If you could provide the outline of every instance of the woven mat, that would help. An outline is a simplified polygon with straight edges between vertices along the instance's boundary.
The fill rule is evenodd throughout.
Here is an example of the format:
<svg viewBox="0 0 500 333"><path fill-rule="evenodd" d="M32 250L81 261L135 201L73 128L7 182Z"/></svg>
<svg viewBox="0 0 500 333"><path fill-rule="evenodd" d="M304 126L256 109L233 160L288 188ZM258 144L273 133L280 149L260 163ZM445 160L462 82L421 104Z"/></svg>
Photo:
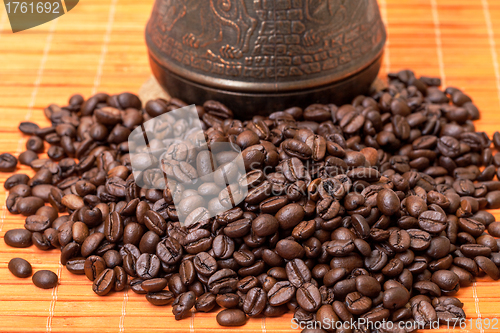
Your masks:
<svg viewBox="0 0 500 333"><path fill-rule="evenodd" d="M26 140L16 129L21 120L32 120L42 125L47 124L42 112L43 107L53 102L63 104L72 93L78 92L87 97L98 91L113 93L125 91L138 92L142 84L150 75L143 35L145 25L152 7L153 0L85 0L69 13L56 20L19 34L12 34L5 10L0 7L0 150L18 154L22 151ZM0 332L214 332L226 329L217 325L214 314L197 313L181 321L175 321L169 307L153 307L141 296L130 291L115 293L104 298L96 296L91 290L89 281L84 277L70 274L60 265L58 251L42 252L33 247L19 250L8 247L0 240ZM482 119L476 122L478 129L491 134L500 128L500 73L498 59L500 40L500 0L379 0L384 20L387 24L389 37L381 76L392 70L412 68L419 74L440 76L444 84L460 87L472 96L482 112ZM462 332L492 332L500 329L500 322L496 324L496 330L476 327L476 322L486 324L486 318L500 318L500 283L481 277L473 286L459 290L458 297L465 302L465 312L474 322ZM7 261L16 256L25 258L32 263L34 270L50 269L58 273L60 285L52 290L41 290L33 286L30 279L15 279L7 270ZM291 314L279 318L265 319L251 319L238 331L249 332L298 332L291 329ZM9 229L23 227L23 219L8 213L5 207L5 192L0 193L0 239ZM0 174L1 189L8 174ZM33 174L28 168L22 166L19 171Z"/></svg>

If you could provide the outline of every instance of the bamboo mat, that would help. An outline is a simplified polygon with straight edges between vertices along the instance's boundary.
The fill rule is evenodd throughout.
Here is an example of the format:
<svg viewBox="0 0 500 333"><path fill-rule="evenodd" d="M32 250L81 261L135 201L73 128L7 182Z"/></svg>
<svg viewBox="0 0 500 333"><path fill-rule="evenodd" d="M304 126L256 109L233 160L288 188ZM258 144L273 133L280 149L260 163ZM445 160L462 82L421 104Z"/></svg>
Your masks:
<svg viewBox="0 0 500 333"><path fill-rule="evenodd" d="M113 93L125 91L137 92L142 84L150 75L143 35L145 25L152 7L153 0L84 0L69 13L56 20L21 33L12 34L4 7L0 12L0 150L18 154L23 150L26 138L17 131L18 122L30 119L42 125L47 123L41 110L50 103L64 104L72 93L78 92L87 97L98 91ZM26 249L7 248L2 239L0 243L0 332L217 332L225 329L217 325L214 314L197 313L181 321L175 321L169 307L153 307L143 297L130 291L116 293L102 298L92 293L90 282L83 276L72 275L59 265L59 251L42 252L33 247ZM410 67L419 74L440 76L445 84L459 87L472 96L482 113L482 119L476 122L477 128L491 134L500 128L500 72L498 55L500 51L500 0L378 0L388 29L388 41L381 76L388 72ZM458 296L464 303L468 319L500 318L500 282L493 282L488 278L480 278L473 286L460 290ZM17 279L7 271L7 262L16 255L32 262L34 270L49 269L57 273L60 279L60 285L52 290L42 290L33 286L30 279ZM243 332L298 332L291 329L291 314L279 318L267 319L250 319L246 325L237 329ZM9 214L5 207L3 183L9 174L0 174L0 239L8 229L23 227L23 218ZM492 332L497 330L476 328L474 321L464 332ZM18 171L32 173L25 166Z"/></svg>

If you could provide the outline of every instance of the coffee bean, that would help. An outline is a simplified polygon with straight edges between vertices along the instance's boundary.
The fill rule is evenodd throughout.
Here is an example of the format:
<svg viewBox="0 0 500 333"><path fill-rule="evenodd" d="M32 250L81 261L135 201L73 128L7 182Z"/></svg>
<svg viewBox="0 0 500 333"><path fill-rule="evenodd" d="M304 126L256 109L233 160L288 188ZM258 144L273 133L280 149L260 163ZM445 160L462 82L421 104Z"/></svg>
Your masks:
<svg viewBox="0 0 500 333"><path fill-rule="evenodd" d="M96 278L93 283L92 288L95 293L100 296L102 296L106 295L113 289L115 282L116 278L116 274L114 270L109 268L108 268L104 270L96 277Z"/></svg>
<svg viewBox="0 0 500 333"><path fill-rule="evenodd" d="M85 261L86 259L82 257L75 257L75 258L68 259L66 263L66 267L70 273L78 275L83 275L85 274L84 267Z"/></svg>
<svg viewBox="0 0 500 333"><path fill-rule="evenodd" d="M12 155L8 153L2 153L4 154L0 154L0 172L11 172L15 170L17 165L17 158Z"/></svg>
<svg viewBox="0 0 500 333"><path fill-rule="evenodd" d="M276 251L282 258L290 260L297 258L301 258L303 257L305 252L304 251L303 247L298 243L296 241L284 239L285 240L280 240L276 245Z"/></svg>
<svg viewBox="0 0 500 333"><path fill-rule="evenodd" d="M257 316L263 312L265 308L267 300L267 296L264 290L260 288L251 288L247 294L243 303L243 310L248 316L253 317Z"/></svg>
<svg viewBox="0 0 500 333"><path fill-rule="evenodd" d="M381 286L379 282L374 278L370 276L365 275L361 275L357 277L356 278L356 287L357 291L361 293L363 295L369 297L374 297L378 296L381 290Z"/></svg>
<svg viewBox="0 0 500 333"><path fill-rule="evenodd" d="M273 216L268 214L262 214L252 221L252 229L255 234L259 236L268 236L273 234L277 231L279 227L279 223L277 219Z"/></svg>
<svg viewBox="0 0 500 333"><path fill-rule="evenodd" d="M156 278L152 279L143 281L141 287L149 293L154 293L162 291L167 285L168 284L168 280L164 278Z"/></svg>
<svg viewBox="0 0 500 333"><path fill-rule="evenodd" d="M9 271L15 276L19 278L26 278L32 275L32 268L30 263L24 259L20 258L14 258L9 261L8 266Z"/></svg>
<svg viewBox="0 0 500 333"><path fill-rule="evenodd" d="M93 281L107 268L105 260L102 257L94 255L86 258L84 265L84 272L87 278L91 281Z"/></svg>
<svg viewBox="0 0 500 333"><path fill-rule="evenodd" d="M441 270L434 272L432 276L432 282L436 283L441 289L449 291L454 290L454 291L458 291L459 285L459 280L458 276L454 273L450 271L446 270Z"/></svg>
<svg viewBox="0 0 500 333"><path fill-rule="evenodd" d="M19 123L18 129L24 134L29 135L33 135L40 127L35 123L27 121L26 121Z"/></svg>
<svg viewBox="0 0 500 333"><path fill-rule="evenodd" d="M392 190L388 189L384 189L378 193L377 198L377 206L383 215L391 216L398 212L400 207L400 201L398 197Z"/></svg>
<svg viewBox="0 0 500 333"><path fill-rule="evenodd" d="M157 306L161 306L166 305L172 302L175 298L173 293L169 291L161 291L159 292L155 292L149 293L146 295L146 299L152 304Z"/></svg>
<svg viewBox="0 0 500 333"><path fill-rule="evenodd" d="M296 288L289 282L285 281L278 282L269 290L268 295L269 304L272 306L277 306L285 304L291 300L295 295ZM318 293L319 295L319 290Z"/></svg>
<svg viewBox="0 0 500 333"><path fill-rule="evenodd" d="M213 294L232 292L236 290L236 286L238 281L236 277L236 272L230 269L225 268L218 271L211 275L208 281L208 285L210 292L215 293Z"/></svg>
<svg viewBox="0 0 500 333"><path fill-rule="evenodd" d="M352 314L356 315L360 315L366 312L371 308L372 304L372 300L369 298L360 294L359 292L352 292L348 294L347 294L345 303L346 303L347 308Z"/></svg>
<svg viewBox="0 0 500 333"><path fill-rule="evenodd" d="M220 294L216 296L216 303L220 306L226 308L234 308L238 306L240 302L240 296L234 293L226 293L224 294Z"/></svg>
<svg viewBox="0 0 500 333"><path fill-rule="evenodd" d="M190 309L195 305L196 299L194 292L190 291L177 296L173 303L173 306L172 311L175 316L176 320L180 320L188 314Z"/></svg>
<svg viewBox="0 0 500 333"><path fill-rule="evenodd" d="M145 279L151 279L157 276L161 267L160 260L155 254L144 253L137 259L136 266L136 272L139 277Z"/></svg>
<svg viewBox="0 0 500 333"><path fill-rule="evenodd" d="M30 231L23 229L11 229L6 232L4 236L4 240L7 245L12 247L19 248L23 248L28 247L32 245L32 234Z"/></svg>
<svg viewBox="0 0 500 333"><path fill-rule="evenodd" d="M496 280L500 279L500 273L498 267L488 258L484 256L476 256L474 259L478 266L490 277L494 280Z"/></svg>
<svg viewBox="0 0 500 333"><path fill-rule="evenodd" d="M58 279L57 275L53 272L48 270L39 270L41 271L37 271L32 277L32 280L35 285L39 288L46 289L50 289L54 288L57 284L58 283Z"/></svg>
<svg viewBox="0 0 500 333"><path fill-rule="evenodd" d="M420 214L418 218L418 222L420 227L424 230L430 233L436 234L441 232L446 229L447 223L446 216L440 212L428 210Z"/></svg>
<svg viewBox="0 0 500 333"><path fill-rule="evenodd" d="M298 304L305 310L311 312L318 310L321 305L321 295L317 287L311 283L308 282L303 284L300 288L297 289L296 296Z"/></svg>
<svg viewBox="0 0 500 333"><path fill-rule="evenodd" d="M293 203L287 205L282 208L276 213L275 217L278 221L282 229L290 229L294 228L297 224L301 222L304 217L305 212L302 207L298 204Z"/></svg>
<svg viewBox="0 0 500 333"><path fill-rule="evenodd" d="M304 284L310 282L311 278L311 272L305 263L300 259L293 259L286 264L286 272L289 282L297 288L299 288Z"/></svg>
<svg viewBox="0 0 500 333"><path fill-rule="evenodd" d="M245 324L247 319L245 314L242 310L236 309L226 309L219 312L216 317L217 323L222 326L241 326Z"/></svg>

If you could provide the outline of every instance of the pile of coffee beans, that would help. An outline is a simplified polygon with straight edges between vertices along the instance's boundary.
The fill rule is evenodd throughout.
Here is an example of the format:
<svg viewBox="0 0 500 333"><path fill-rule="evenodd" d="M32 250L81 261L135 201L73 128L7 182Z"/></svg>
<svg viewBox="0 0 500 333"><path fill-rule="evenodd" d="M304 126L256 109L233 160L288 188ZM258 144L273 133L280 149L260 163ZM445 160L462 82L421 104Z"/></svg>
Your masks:
<svg viewBox="0 0 500 333"><path fill-rule="evenodd" d="M215 217L186 226L179 224L172 189L162 190L139 188L132 172L127 138L138 125L187 104L179 100L152 100L143 105L137 96L126 92L118 95L97 94L86 100L78 94L71 97L67 106L49 105L44 112L53 125L41 128L32 122L22 122L18 128L30 137L18 161L36 170L34 177L16 173L6 181L8 211L26 216L25 228L7 231L5 243L16 248L34 245L41 250L61 249L61 262L71 273L85 275L92 283L92 291L102 296L129 288L159 307L170 303L176 320L189 316L191 311L208 312L223 307L216 317L219 325L242 326L249 317L277 317L288 311L294 312L294 321L304 327L311 323L333 323L338 332L410 332L417 326L397 327L397 322L415 323L422 327L464 321L463 304L452 295L484 274L499 280L500 252L500 222L483 209L500 208L500 132L490 140L484 132L476 132L472 121L479 118L479 112L469 96L453 86L440 91L440 79L416 76L408 70L390 74L388 87L368 97L361 95L345 106L313 104L304 109L295 107L245 121L234 119L231 109L213 100L197 107L208 144L227 142L239 147L248 173L243 181L250 189L243 203ZM32 276L36 285L48 289L57 283L57 276L45 272ZM359 318L372 322L390 321L396 324L370 329L369 324L355 328L343 325ZM10 154L1 154L1 171L14 171L18 160ZM17 277L32 273L23 261L11 269ZM191 208L197 204L201 188L188 196ZM218 188L216 183L203 183L203 190ZM47 158L39 157L48 143Z"/></svg>

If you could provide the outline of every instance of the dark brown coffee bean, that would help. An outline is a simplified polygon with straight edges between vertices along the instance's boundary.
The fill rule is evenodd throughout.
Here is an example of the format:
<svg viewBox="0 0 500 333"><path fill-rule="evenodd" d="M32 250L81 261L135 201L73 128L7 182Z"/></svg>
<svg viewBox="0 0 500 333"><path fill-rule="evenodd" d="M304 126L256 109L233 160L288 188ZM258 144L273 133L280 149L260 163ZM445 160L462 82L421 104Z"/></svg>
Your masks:
<svg viewBox="0 0 500 333"><path fill-rule="evenodd" d="M32 272L32 267L30 263L24 259L20 258L14 258L9 261L8 266L9 271L15 276L19 278L26 278L31 276Z"/></svg>
<svg viewBox="0 0 500 333"><path fill-rule="evenodd" d="M124 225L122 217L120 216L118 212L111 212L106 218L104 222L104 234L107 240L114 243L119 241L123 237L124 229Z"/></svg>
<svg viewBox="0 0 500 333"><path fill-rule="evenodd" d="M32 276L32 280L35 285L39 288L46 289L51 289L55 287L57 285L58 281L58 277L54 272L47 270L41 270L37 272Z"/></svg>
<svg viewBox="0 0 500 333"><path fill-rule="evenodd" d="M91 281L93 281L107 268L105 260L102 257L94 255L87 258L86 259L84 265L84 272L87 278Z"/></svg>
<svg viewBox="0 0 500 333"><path fill-rule="evenodd" d="M32 245L32 234L30 231L23 229L11 229L6 232L4 236L4 240L7 245L12 247L19 248L24 248L28 247Z"/></svg>
<svg viewBox="0 0 500 333"><path fill-rule="evenodd" d="M226 294L221 294L217 295L216 299L216 303L220 306L226 308L234 308L238 306L240 302L240 296L234 293L224 293Z"/></svg>
<svg viewBox="0 0 500 333"><path fill-rule="evenodd" d="M137 259L136 266L136 272L139 278L146 279L151 279L157 276L159 272L161 266L160 259L154 254L144 253Z"/></svg>
<svg viewBox="0 0 500 333"><path fill-rule="evenodd" d="M494 280L496 280L500 279L500 272L497 266L488 258L484 256L478 256L474 258L474 259L478 266L490 277Z"/></svg>
<svg viewBox="0 0 500 333"><path fill-rule="evenodd" d="M9 153L2 153L4 154L0 154L0 172L11 172L15 170L17 166L17 162L18 162L17 158L12 155Z"/></svg>
<svg viewBox="0 0 500 333"><path fill-rule="evenodd" d="M210 292L216 294L223 293L232 292L236 291L236 286L238 282L237 277L236 279L236 274L233 270L224 268L218 271L211 275L208 281L208 285Z"/></svg>
<svg viewBox="0 0 500 333"><path fill-rule="evenodd" d="M446 216L440 212L428 210L422 213L418 218L418 222L420 227L424 230L430 233L436 234L441 232L446 229L447 223Z"/></svg>
<svg viewBox="0 0 500 333"><path fill-rule="evenodd" d="M444 270L441 270L434 272L432 276L432 282L436 283L441 289L448 291L453 291L451 290L457 291L459 287L459 280L458 276L454 273L450 271Z"/></svg>
<svg viewBox="0 0 500 333"><path fill-rule="evenodd" d="M293 203L287 205L282 208L276 213L275 217L278 221L282 229L292 229L303 220L304 216L304 209L299 204Z"/></svg>
<svg viewBox="0 0 500 333"><path fill-rule="evenodd" d="M302 246L298 243L292 240L291 240L284 239L277 242L276 247L276 251L282 258L290 260L297 258L301 258L303 257L305 252Z"/></svg>
<svg viewBox="0 0 500 333"><path fill-rule="evenodd" d="M141 287L149 293L154 293L162 291L167 285L168 284L168 280L164 278L153 278L155 279L151 279L143 281Z"/></svg>
<svg viewBox="0 0 500 333"><path fill-rule="evenodd" d="M300 259L293 259L287 263L286 268L286 273L289 280L296 288L300 288L304 283L310 282L311 278L311 272L305 263Z"/></svg>
<svg viewBox="0 0 500 333"><path fill-rule="evenodd" d="M28 121L24 121L19 124L18 129L24 134L29 135L33 135L39 128L39 126L35 123Z"/></svg>
<svg viewBox="0 0 500 333"><path fill-rule="evenodd" d="M190 291L177 296L173 303L172 310L176 320L179 320L186 316L189 312L191 308L195 305L196 299L194 292Z"/></svg>
<svg viewBox="0 0 500 333"><path fill-rule="evenodd" d="M116 278L116 274L114 270L109 268L104 270L97 277L94 281L92 287L93 290L97 295L102 296L106 295L113 289L115 282Z"/></svg>
<svg viewBox="0 0 500 333"><path fill-rule="evenodd" d="M216 317L217 323L222 326L241 326L245 324L247 319L245 314L242 310L236 309L226 309L219 312Z"/></svg>
<svg viewBox="0 0 500 333"><path fill-rule="evenodd" d="M381 290L381 286L379 282L374 278L370 276L365 275L361 275L357 277L356 278L356 287L357 291L361 293L363 295L369 297L374 297L378 296Z"/></svg>
<svg viewBox="0 0 500 333"><path fill-rule="evenodd" d="M321 295L317 287L311 283L308 282L303 284L300 288L297 289L296 296L298 304L305 310L311 312L318 310L322 303Z"/></svg>
<svg viewBox="0 0 500 333"><path fill-rule="evenodd" d="M277 306L285 304L291 300L295 295L296 288L288 281L279 281L269 290L268 295L269 304L272 306ZM319 290L318 293L319 295ZM321 299L321 295L320 296Z"/></svg>
<svg viewBox="0 0 500 333"><path fill-rule="evenodd" d="M400 201L398 196L392 190L388 189L384 189L378 193L377 198L377 206L382 214L389 216L391 216L398 212L400 207Z"/></svg>
<svg viewBox="0 0 500 333"><path fill-rule="evenodd" d="M124 290L127 284L128 280L128 276L123 267L119 266L115 266L113 270L115 271L116 277L114 288L115 291L120 291Z"/></svg>
<svg viewBox="0 0 500 333"><path fill-rule="evenodd" d="M209 293L205 293L198 298L195 305L196 310L202 312L209 312L215 307L216 303L216 297L214 294L207 292Z"/></svg>
<svg viewBox="0 0 500 333"><path fill-rule="evenodd" d="M169 291L161 291L159 292L149 293L146 295L146 299L152 304L156 306L161 306L166 305L172 302L175 298L173 293Z"/></svg>
<svg viewBox="0 0 500 333"><path fill-rule="evenodd" d="M19 212L20 213L25 216L27 216L34 215L38 209L45 205L43 199L36 197L32 196L28 196L26 197L20 198L18 202L17 203L17 208ZM16 188L18 187L11 189L11 194Z"/></svg>
<svg viewBox="0 0 500 333"><path fill-rule="evenodd" d="M347 308L352 314L356 315L360 315L367 312L371 307L373 301L369 298L360 294L359 292L352 292L348 294L347 294L345 303L346 303Z"/></svg>

